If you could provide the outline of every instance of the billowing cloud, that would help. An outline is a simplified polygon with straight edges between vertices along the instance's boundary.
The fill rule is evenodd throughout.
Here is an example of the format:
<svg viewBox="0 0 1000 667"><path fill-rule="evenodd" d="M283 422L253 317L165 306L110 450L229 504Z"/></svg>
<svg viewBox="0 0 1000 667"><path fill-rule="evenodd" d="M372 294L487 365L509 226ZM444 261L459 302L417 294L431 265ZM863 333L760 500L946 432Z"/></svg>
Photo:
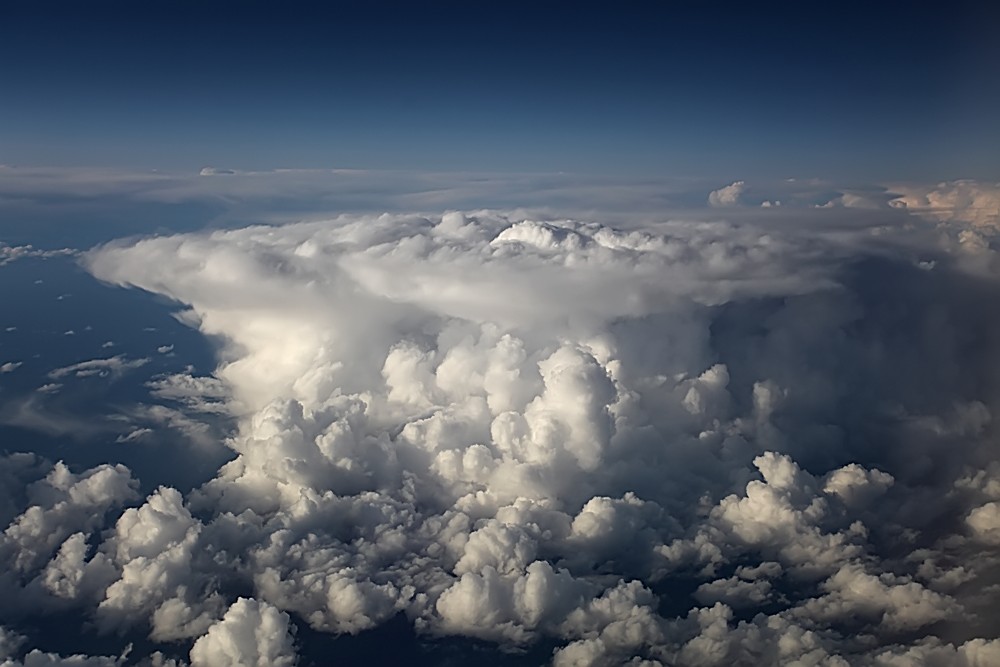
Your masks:
<svg viewBox="0 0 1000 667"><path fill-rule="evenodd" d="M0 625L0 667L122 667L125 663L126 655L116 657L110 656L90 656L79 654L65 656L49 652L44 652L36 648L26 652L21 650L26 643L26 638ZM20 653L24 654L18 659Z"/></svg>
<svg viewBox="0 0 1000 667"><path fill-rule="evenodd" d="M191 651L191 667L291 667L297 662L287 614L279 611L271 605L240 597L228 610L223 618L209 628L206 634L198 639Z"/></svg>
<svg viewBox="0 0 1000 667"><path fill-rule="evenodd" d="M970 224L976 227L991 229L995 231L1000 229L1000 183L986 183L969 180L947 181L932 187L913 185L898 185L891 188L898 195L889 204L944 222L952 222Z"/></svg>
<svg viewBox="0 0 1000 667"><path fill-rule="evenodd" d="M711 192L708 196L708 205L714 207L731 207L740 204L740 198L746 187L745 182L740 180Z"/></svg>
<svg viewBox="0 0 1000 667"><path fill-rule="evenodd" d="M909 664L987 660L996 651L995 592L1000 526L1000 463L994 450L1000 356L991 308L1000 286L987 265L971 267L949 231L886 206L831 224L831 210L801 209L803 220L673 221L621 224L488 211L338 217L325 221L148 238L103 246L86 255L86 267L101 280L141 288L185 304L182 319L219 343L219 364L211 377L176 372L149 380L153 397L176 406L145 406L150 420L178 424L189 414L223 414L237 420L227 443L233 458L211 480L189 492L163 486L140 498L127 469L29 471L12 459L10 476L36 475L27 505L14 496L2 553L10 571L3 583L39 609L76 609L101 632L141 632L162 645L188 641L192 665L295 664L297 626L324 633L355 635L400 618L425 637L469 637L523 650L547 641L556 665ZM59 369L57 377L128 368L137 361L116 356ZM721 200L737 202L743 184L737 182Z"/></svg>

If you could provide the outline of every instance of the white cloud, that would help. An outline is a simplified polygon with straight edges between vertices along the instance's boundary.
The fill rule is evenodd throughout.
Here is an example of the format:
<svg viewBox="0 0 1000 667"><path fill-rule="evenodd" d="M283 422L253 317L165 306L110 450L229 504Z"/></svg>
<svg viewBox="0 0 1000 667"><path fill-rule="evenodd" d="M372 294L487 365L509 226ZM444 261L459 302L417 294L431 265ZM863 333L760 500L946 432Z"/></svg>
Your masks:
<svg viewBox="0 0 1000 667"><path fill-rule="evenodd" d="M115 442L122 443L132 442L142 438L154 432L148 428L138 428L121 435L116 438Z"/></svg>
<svg viewBox="0 0 1000 667"><path fill-rule="evenodd" d="M218 342L220 364L210 376L158 375L147 384L154 398L174 405L138 406L130 414L137 423L194 429L196 413L224 415L237 422L226 443L233 455L214 479L187 494L163 486L137 507L119 508L109 523L38 502L45 529L11 542L5 557L18 565L19 586L88 612L102 629L147 632L157 641L194 640L193 664L293 664L295 652L289 613L319 632L359 633L402 615L421 633L470 636L511 646L554 641L554 664L742 664L844 664L963 650L920 638L948 617L964 622L988 646L996 505L992 415L1000 408L994 393L990 273L966 274L939 243L936 227L891 208L819 210L802 207L800 222L748 217L735 224L701 220L612 224L488 211L419 215L342 216L336 220L152 238L109 245L87 254L86 265L101 280L145 289L185 304L183 320ZM58 376L124 371L140 362L117 356L57 369ZM930 273L915 267L926 256L941 260Z"/></svg>
<svg viewBox="0 0 1000 667"><path fill-rule="evenodd" d="M45 564L62 542L74 532L94 529L102 526L105 512L134 498L137 484L126 467L105 465L88 470L78 475L71 472L67 466L59 461L45 478L28 487L29 507L14 519L4 532L0 543L14 550L13 567L21 571L29 571Z"/></svg>
<svg viewBox="0 0 1000 667"><path fill-rule="evenodd" d="M841 207L855 209L863 209L876 210L884 208L886 204L882 193L854 192L842 192L819 207L824 208L830 208Z"/></svg>
<svg viewBox="0 0 1000 667"><path fill-rule="evenodd" d="M957 608L955 601L900 574L892 580L870 564L869 520L876 500L898 484L893 474L855 464L826 468L820 477L807 472L787 453L753 454L745 439L788 448L774 421L802 396L803 377L788 376L793 393L761 374L741 390L730 367L705 352L714 307L773 296L808 305L824 303L842 257L853 258L870 228L834 237L720 223L666 223L628 230L568 220L521 220L486 211L440 217L384 216L156 239L99 250L87 259L100 278L157 291L190 305L187 320L225 343L225 362L212 380L170 375L151 384L160 397L198 406L205 396L237 406L241 429L231 445L238 455L192 501L201 506L281 518L281 534L255 528L247 537L256 595L325 631L358 632L405 610L426 630L524 644L545 633L566 642L558 661L585 654L607 661L664 658L665 625L643 583L694 566L702 571L698 599L754 608L780 601L778 581L802 577L822 587L817 597L785 605L789 619L833 627L851 613L887 633L924 626ZM840 306L775 325L791 336L821 336L823 319L845 317ZM781 370L788 344L766 359L762 374ZM856 583L889 600L877 604L850 594ZM690 493L714 495L714 504L699 511L690 506ZM603 569L632 579L617 585L592 576ZM707 644L693 636L680 652L689 657ZM764 480L748 480L745 465L752 460ZM440 508L431 514L416 510L415 500ZM750 560L730 577L715 572ZM391 564L392 576L371 568L373 563ZM906 257L906 242L889 255Z"/></svg>
<svg viewBox="0 0 1000 667"><path fill-rule="evenodd" d="M708 196L708 204L712 207L732 207L740 204L740 198L746 188L745 182L741 180L713 191Z"/></svg>
<svg viewBox="0 0 1000 667"><path fill-rule="evenodd" d="M972 510L966 518L966 522L978 538L993 544L1000 544L1000 502L990 502Z"/></svg>
<svg viewBox="0 0 1000 667"><path fill-rule="evenodd" d="M31 245L13 246L0 242L0 267L20 259L29 258L35 258L48 259L53 257L77 255L79 251L69 248L51 249L47 250L37 249Z"/></svg>
<svg viewBox="0 0 1000 667"><path fill-rule="evenodd" d="M4 374L13 372L23 364L23 362L6 362L0 365L0 374Z"/></svg>
<svg viewBox="0 0 1000 667"><path fill-rule="evenodd" d="M106 376L117 377L128 371L142 366L149 362L149 358L129 359L124 355L117 355L113 357L89 360L55 369L48 374L50 378L57 379L69 376L74 376L79 378L95 376Z"/></svg>
<svg viewBox="0 0 1000 667"><path fill-rule="evenodd" d="M940 183L932 187L906 184L892 186L891 190L898 195L890 204L925 217L947 223L970 224L975 227L1000 231L1000 183L979 182L970 180L959 180Z"/></svg>
<svg viewBox="0 0 1000 667"><path fill-rule="evenodd" d="M773 591L771 583L766 580L747 581L735 576L724 579L720 579L700 585L694 594L695 599L700 603L708 605L721 602L732 608L761 606L772 598Z"/></svg>
<svg viewBox="0 0 1000 667"><path fill-rule="evenodd" d="M228 610L222 620L211 626L206 634L198 639L191 650L191 667L291 667L297 662L288 615L268 604L240 597Z"/></svg>
<svg viewBox="0 0 1000 667"><path fill-rule="evenodd" d="M961 613L961 608L953 599L930 590L906 577L897 577L886 573L875 575L865 572L861 565L853 564L844 566L823 583L823 588L828 594L809 601L796 610L799 615L812 620L849 620L853 622L866 621L883 626L891 631L910 631L947 618L953 618Z"/></svg>
<svg viewBox="0 0 1000 667"><path fill-rule="evenodd" d="M177 373L155 377L145 385L150 388L150 394L156 398L182 403L188 411L207 413L224 413L228 411L226 400L228 396L228 392L225 386L217 377L194 376L187 373Z"/></svg>
<svg viewBox="0 0 1000 667"><path fill-rule="evenodd" d="M1000 664L1000 640L973 639L959 645L946 644L934 639L929 639L911 647L897 647L880 652L875 658L874 664L880 667L910 667L916 665L931 667L988 667L989 665Z"/></svg>

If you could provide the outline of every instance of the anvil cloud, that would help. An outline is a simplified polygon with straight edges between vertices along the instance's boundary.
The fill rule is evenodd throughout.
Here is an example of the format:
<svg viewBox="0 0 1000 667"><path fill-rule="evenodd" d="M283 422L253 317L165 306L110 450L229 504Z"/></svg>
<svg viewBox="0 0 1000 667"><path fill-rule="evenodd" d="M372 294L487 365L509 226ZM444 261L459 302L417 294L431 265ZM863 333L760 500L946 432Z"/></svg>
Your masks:
<svg viewBox="0 0 1000 667"><path fill-rule="evenodd" d="M1000 355L992 306L1000 294L990 226L975 214L924 215L923 206L969 199L913 193L860 223L816 209L746 219L635 221L627 225L489 211L344 216L324 221L156 237L106 245L87 253L84 264L98 279L167 296L182 305L184 320L219 342L219 365L212 378L172 376L157 384L160 394L234 415L233 459L189 495L164 486L142 500L128 468L108 465L79 473L20 455L3 460L0 476L33 481L25 499L7 498L0 556L9 566L1 580L6 618L64 609L82 610L99 631L142 631L158 642L189 642L191 665L293 665L296 621L324 633L360 633L402 615L418 634L480 638L508 650L553 641L555 665L831 665L998 664L995 603L1000 569L1000 473L993 416L1000 407Z"/></svg>

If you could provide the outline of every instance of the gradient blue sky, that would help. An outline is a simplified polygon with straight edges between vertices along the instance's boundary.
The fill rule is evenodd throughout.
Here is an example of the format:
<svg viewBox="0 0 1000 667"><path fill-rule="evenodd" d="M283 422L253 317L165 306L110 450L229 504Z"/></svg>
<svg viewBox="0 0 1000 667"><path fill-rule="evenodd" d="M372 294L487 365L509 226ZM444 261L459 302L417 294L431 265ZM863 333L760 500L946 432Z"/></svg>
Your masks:
<svg viewBox="0 0 1000 667"><path fill-rule="evenodd" d="M164 169L316 167L498 171L569 171L719 178L813 176L861 181L893 179L1000 178L1000 13L984 2L950 2L925 10L901 3L872 9L844 3L799 3L766 8L710 3L619 3L599 9L518 3L380 3L176 2L41 2L6 2L0 9L0 163L23 165L91 165Z"/></svg>

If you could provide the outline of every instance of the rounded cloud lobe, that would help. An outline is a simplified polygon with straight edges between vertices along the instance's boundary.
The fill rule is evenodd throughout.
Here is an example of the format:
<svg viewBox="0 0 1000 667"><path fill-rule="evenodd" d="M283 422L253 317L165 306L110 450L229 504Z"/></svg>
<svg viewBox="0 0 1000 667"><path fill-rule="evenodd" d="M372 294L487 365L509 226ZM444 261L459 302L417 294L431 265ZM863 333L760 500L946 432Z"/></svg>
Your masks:
<svg viewBox="0 0 1000 667"><path fill-rule="evenodd" d="M667 222L620 229L572 220L531 221L483 210L435 217L388 215L147 239L96 249L85 261L99 279L160 293L186 305L185 319L223 345L214 380L174 377L170 386L212 386L212 404L237 416L232 461L188 496L164 486L140 502L127 468L106 466L76 475L60 465L30 487L26 505L14 498L0 553L13 567L0 582L43 610L81 608L102 632L140 629L157 642L191 642L190 664L295 664L295 620L321 632L357 634L403 615L419 634L478 638L512 648L555 642L554 665L909 664L986 664L997 652L995 605L1000 537L1000 465L991 447L1000 355L990 341L992 317L983 307L1000 287L992 275L966 269L952 244L917 249L912 229L861 228L833 234L803 227ZM43 476L21 459L9 459L0 476ZM937 259L931 272L917 265L922 252Z"/></svg>

